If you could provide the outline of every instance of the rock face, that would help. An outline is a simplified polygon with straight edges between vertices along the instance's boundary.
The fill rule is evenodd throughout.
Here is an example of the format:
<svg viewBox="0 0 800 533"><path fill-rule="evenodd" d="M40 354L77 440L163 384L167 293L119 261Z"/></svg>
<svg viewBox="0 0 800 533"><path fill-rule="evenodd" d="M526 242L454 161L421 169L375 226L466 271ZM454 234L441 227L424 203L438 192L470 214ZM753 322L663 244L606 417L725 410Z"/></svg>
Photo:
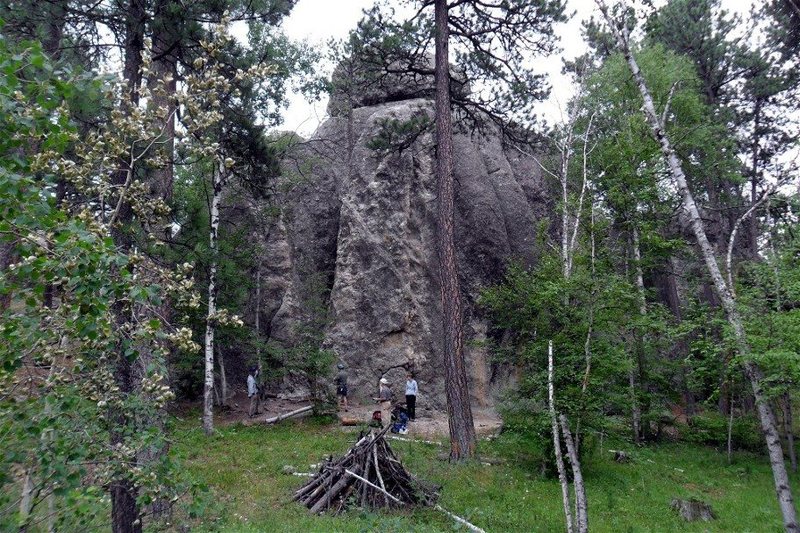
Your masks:
<svg viewBox="0 0 800 533"><path fill-rule="evenodd" d="M433 120L433 102L420 98L359 106L350 115L333 116L285 162L294 184L282 199L282 214L268 232L262 307L271 339L288 346L299 342L299 331L315 321L322 329L322 345L348 366L351 396L361 400L377 394L377 381L383 376L392 381L398 399L404 394L405 369L414 370L420 387L419 405L441 408L445 402L442 361L439 279L435 240L436 188L434 142L431 131L425 131L398 150L378 151L369 146L388 121L406 122L423 116ZM457 134L454 140L456 193L456 241L465 310L466 347L473 400L479 405L491 404L496 392L511 380L508 372L490 362L486 347L480 344L487 337L487 322L474 304L482 287L499 281L511 260L533 265L540 251L536 236L551 210L544 181L535 162L503 148L499 135L490 130L480 135Z"/></svg>

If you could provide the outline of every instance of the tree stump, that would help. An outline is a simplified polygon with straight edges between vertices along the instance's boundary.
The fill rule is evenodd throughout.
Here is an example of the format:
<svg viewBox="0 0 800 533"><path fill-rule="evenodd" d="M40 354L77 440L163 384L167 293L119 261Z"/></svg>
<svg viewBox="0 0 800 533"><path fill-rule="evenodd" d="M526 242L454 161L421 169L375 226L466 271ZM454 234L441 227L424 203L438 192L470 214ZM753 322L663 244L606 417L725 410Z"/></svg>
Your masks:
<svg viewBox="0 0 800 533"><path fill-rule="evenodd" d="M710 505L699 500L693 499L685 500L676 498L671 501L671 508L677 511L684 520L689 521L710 521L716 518L716 517Z"/></svg>

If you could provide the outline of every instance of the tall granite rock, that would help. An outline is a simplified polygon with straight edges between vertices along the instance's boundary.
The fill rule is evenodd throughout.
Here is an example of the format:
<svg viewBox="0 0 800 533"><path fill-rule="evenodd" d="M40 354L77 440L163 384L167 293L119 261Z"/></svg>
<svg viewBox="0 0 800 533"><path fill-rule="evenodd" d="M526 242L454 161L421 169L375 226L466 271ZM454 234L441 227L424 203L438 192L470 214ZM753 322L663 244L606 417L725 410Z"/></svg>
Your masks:
<svg viewBox="0 0 800 533"><path fill-rule="evenodd" d="M301 144L284 164L292 185L281 198L282 214L268 231L262 269L265 274L262 306L271 340L287 345L296 344L304 328L324 314L322 347L333 350L349 369L351 395L363 399L376 395L378 379L388 377L402 396L405 369L413 369L420 384L420 404L440 407L444 405L440 301L435 235L436 188L434 140L431 131L424 132L398 149L377 150L370 146L389 123L400 124L426 117L433 121L433 102L427 98L398 99L397 90L384 103L373 96L350 113L334 113L309 140ZM493 403L494 393L511 379L509 371L491 363L484 341L488 323L474 304L482 288L499 281L511 260L532 265L540 252L536 234L552 210L543 178L535 162L503 147L499 134L490 128L482 133L455 135L456 241L465 311L466 352L472 394L477 405Z"/></svg>

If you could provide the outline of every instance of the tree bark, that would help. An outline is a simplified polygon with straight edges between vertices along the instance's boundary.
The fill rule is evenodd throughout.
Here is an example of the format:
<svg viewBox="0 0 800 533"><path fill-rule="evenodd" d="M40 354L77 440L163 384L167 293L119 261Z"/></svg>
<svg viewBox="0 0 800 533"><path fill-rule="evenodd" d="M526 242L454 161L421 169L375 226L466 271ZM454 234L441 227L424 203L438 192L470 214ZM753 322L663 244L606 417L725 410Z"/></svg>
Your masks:
<svg viewBox="0 0 800 533"><path fill-rule="evenodd" d="M750 189L751 208L755 208L758 201L757 192L759 169L760 137L760 122L762 110L762 99L757 97L754 108L752 139L751 170ZM758 257L758 220L754 212L748 226L748 240L751 257L755 259Z"/></svg>
<svg viewBox="0 0 800 533"><path fill-rule="evenodd" d="M584 484L576 442L573 441L572 435L567 418L564 414L560 414L560 423L573 473L573 487L575 495L575 516L578 533L588 533L588 510Z"/></svg>
<svg viewBox="0 0 800 533"><path fill-rule="evenodd" d="M438 201L437 220L437 248L439 263L444 342L443 351L446 391L451 447L450 457L454 462L475 456L476 440L463 349L463 315L454 238L454 205L452 124L449 87L450 82L448 41L449 37L448 8L446 0L435 0L435 24L436 28L435 49L436 96L435 101L436 124Z"/></svg>
<svg viewBox="0 0 800 533"><path fill-rule="evenodd" d="M174 156L175 120L175 98L177 78L177 51L178 41L181 37L180 17L175 14L181 10L174 0L157 0L154 6L152 23L153 61L153 78L149 80L153 93L153 107L164 113L165 120L162 131L163 140L160 144L159 150L164 159L164 164L152 170L150 178L151 186L158 196L169 202L172 196L174 177L173 162ZM158 82L164 80L163 89L155 90Z"/></svg>
<svg viewBox="0 0 800 533"><path fill-rule="evenodd" d="M205 369L203 415L203 426L206 434L210 435L214 432L213 411L214 363L214 340L216 313L217 313L216 302L217 245L219 222L219 208L224 180L223 175L223 162L215 163L213 177L213 189L210 210L209 252L210 256L208 296L208 310L206 320L205 345Z"/></svg>
<svg viewBox="0 0 800 533"><path fill-rule="evenodd" d="M732 462L732 435L734 416L734 405L733 392L732 394L733 387L729 387L731 391L728 408L729 410L727 438L727 453L728 463L731 464Z"/></svg>
<svg viewBox="0 0 800 533"><path fill-rule="evenodd" d="M784 430L791 466L793 472L797 472L797 460L796 453L793 430L793 416L791 404L791 396L788 391L783 394L783 420Z"/></svg>
<svg viewBox="0 0 800 533"><path fill-rule="evenodd" d="M228 389L227 376L224 362L224 358L221 351L217 345L216 350L216 357L218 358L218 362L220 370L220 392L221 390L220 406L227 407L228 403Z"/></svg>
<svg viewBox="0 0 800 533"><path fill-rule="evenodd" d="M133 106L139 102L139 86L141 81L142 53L144 46L144 35L146 16L145 4L143 0L129 0L125 17L126 34L125 39L123 75L126 81L130 102ZM140 533L142 529L137 501L137 489L130 480L123 478L113 479L110 488L112 533ZM129 229L125 227L132 219L132 210L126 201L120 205L117 223L112 225L111 231L114 242L124 252L128 252L132 245ZM130 394L134 391L132 363L119 347L114 375L117 386L122 394ZM122 443L127 426L134 424L123 412L111 413L116 427L111 433L111 444ZM118 328L124 328L128 319L124 302L117 302L114 306L114 313ZM126 182L129 175L135 171L128 163L123 161L115 180L120 185Z"/></svg>
<svg viewBox="0 0 800 533"><path fill-rule="evenodd" d="M636 431L636 442L640 442L646 432L649 433L648 428L643 428L641 423L642 401L648 389L645 358L645 339L643 333L640 332L637 336L636 359L636 368L638 387L636 391L637 398L636 405L638 412L638 427ZM639 313L642 318L646 318L647 314L647 305L642 265L640 242L638 229L634 220L632 231L632 240L635 280L639 302ZM645 412L649 411L649 407L646 403L645 408Z"/></svg>
<svg viewBox="0 0 800 533"><path fill-rule="evenodd" d="M630 47L625 29L615 25L603 0L596 0L626 60L643 99L643 109L653 135L659 144L676 186L682 198L683 207L690 217L691 225L716 293L721 302L734 335L739 353L746 358L750 352L742 320L737 309L735 300L723 277L706 234L703 222L679 160L672 146L664 126L659 119L652 97ZM743 364L746 375L750 382L770 458L776 493L783 518L784 529L788 532L800 532L792 493L774 413L762 389L763 374L760 368L752 361L745 359Z"/></svg>
<svg viewBox="0 0 800 533"><path fill-rule="evenodd" d="M562 492L562 498L565 516L567 533L573 533L573 518L570 503L570 494L563 457L561 451L561 446L559 434L559 427L554 400L554 377L553 344L551 339L548 343L548 403L553 439L555 461Z"/></svg>
<svg viewBox="0 0 800 533"><path fill-rule="evenodd" d="M261 340L260 333L261 284L261 274L260 263L258 263L256 272L255 321L256 356L258 372L259 372L259 379L263 380L262 373L262 363L260 351L260 344Z"/></svg>

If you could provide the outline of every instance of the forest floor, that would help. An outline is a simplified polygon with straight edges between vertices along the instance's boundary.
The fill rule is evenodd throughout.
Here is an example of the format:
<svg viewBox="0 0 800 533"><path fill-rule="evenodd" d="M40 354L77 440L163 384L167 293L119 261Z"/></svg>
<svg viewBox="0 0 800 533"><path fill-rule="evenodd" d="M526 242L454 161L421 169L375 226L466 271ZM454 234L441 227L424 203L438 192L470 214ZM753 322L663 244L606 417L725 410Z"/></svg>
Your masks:
<svg viewBox="0 0 800 533"><path fill-rule="evenodd" d="M192 531L255 532L440 532L453 531L456 523L442 513L430 508L382 513L353 509L340 516L311 516L305 508L292 501L293 491L308 479L283 472L287 465L306 473L328 455L341 456L354 442L362 427L345 427L327 420L312 418L284 421L276 425L230 423L220 424L214 437L205 437L198 421L199 412L194 409L175 419L172 452L192 477L208 487L207 506L202 518L188 522ZM583 467L586 480L591 531L599 532L735 531L740 532L779 532L782 528L766 457L738 451L729 465L725 454L712 448L684 443L669 443L637 447L623 441L606 438L604 443L587 437ZM541 452L534 438L507 430L495 438L481 438L478 448L483 460L456 465L447 463L445 441L433 439L437 444L421 443L418 436L408 435L405 440L388 441L411 473L442 486L440 505L490 532L562 532L564 520L558 481L540 476ZM718 518L714 522L685 523L669 507L673 497L701 499L711 504ZM614 461L611 449L625 449L633 460L623 465ZM175 523L187 521L174 515ZM799 487L794 475L795 492Z"/></svg>

